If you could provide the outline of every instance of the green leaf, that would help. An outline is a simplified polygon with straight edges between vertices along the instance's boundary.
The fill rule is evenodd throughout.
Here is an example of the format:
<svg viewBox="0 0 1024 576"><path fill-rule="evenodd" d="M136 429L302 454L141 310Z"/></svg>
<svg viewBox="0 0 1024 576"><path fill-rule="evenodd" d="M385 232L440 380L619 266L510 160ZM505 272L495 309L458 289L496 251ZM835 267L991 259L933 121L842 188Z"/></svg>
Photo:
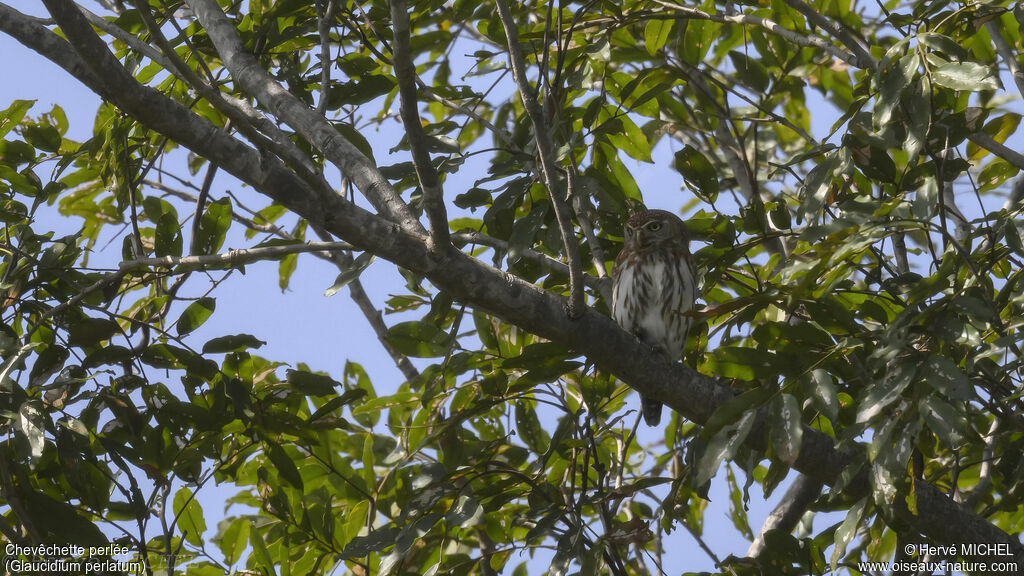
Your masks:
<svg viewBox="0 0 1024 576"><path fill-rule="evenodd" d="M928 427L933 431L946 446L953 450L957 450L965 445L968 439L963 431L969 430L970 426L964 413L935 395L926 395L920 400L919 411Z"/></svg>
<svg viewBox="0 0 1024 576"><path fill-rule="evenodd" d="M968 59L970 55L967 50L956 41L949 37L944 35L932 32L922 32L917 35L919 43L945 55L950 58L956 60L964 60Z"/></svg>
<svg viewBox="0 0 1024 576"><path fill-rule="evenodd" d="M115 321L103 318L86 318L69 326L69 343L76 346L93 346L109 339L116 334L120 333L120 327Z"/></svg>
<svg viewBox="0 0 1024 576"><path fill-rule="evenodd" d="M535 406L525 400L517 400L515 403L515 416L518 434L530 449L537 454L542 454L546 452L550 443L550 439L540 423Z"/></svg>
<svg viewBox="0 0 1024 576"><path fill-rule="evenodd" d="M791 466L795 463L801 448L803 436L803 426L800 405L796 398L792 395L783 393L773 401L774 410L772 410L773 418L771 422L771 438L774 451L784 463Z"/></svg>
<svg viewBox="0 0 1024 576"><path fill-rule="evenodd" d="M248 547L250 527L252 526L251 520L247 518L234 518L236 519L222 521L221 526L221 537L217 539L217 543L226 560L231 564L238 560ZM224 522L229 522L226 528L222 527Z"/></svg>
<svg viewBox="0 0 1024 576"><path fill-rule="evenodd" d="M203 536L206 529L206 524L202 509L199 502L194 496L192 490L187 486L183 486L174 495L173 508L178 526L182 532L184 539L191 544L197 546L202 546L204 541Z"/></svg>
<svg viewBox="0 0 1024 576"><path fill-rule="evenodd" d="M675 154L675 168L683 175L687 182L693 184L702 195L703 199L709 202L715 202L719 191L719 182L718 175L712 164L703 153L688 144Z"/></svg>
<svg viewBox="0 0 1024 576"><path fill-rule="evenodd" d="M374 436L371 434L366 434L363 440L362 455L362 472L363 480L366 486L375 486L377 479L374 469L375 461L375 457L373 449L374 443Z"/></svg>
<svg viewBox="0 0 1024 576"><path fill-rule="evenodd" d="M260 340L254 336L249 334L238 334L213 338L205 343L202 350L204 354L211 353L223 353L239 351L251 348L259 348L267 343Z"/></svg>
<svg viewBox="0 0 1024 576"><path fill-rule="evenodd" d="M838 416L839 406L835 384L833 377L826 370L818 368L812 371L805 379L805 384L809 389L807 396L811 397L814 404L823 414L834 422Z"/></svg>
<svg viewBox="0 0 1024 576"><path fill-rule="evenodd" d="M900 95L903 90L910 86L914 78L914 73L919 63L918 55L913 52L902 57L895 66L891 67L887 72L878 95L877 103L874 109L872 122L874 126L879 127L884 126L891 121L893 111L900 102Z"/></svg>
<svg viewBox="0 0 1024 576"><path fill-rule="evenodd" d="M936 67L933 71L932 76L936 84L956 90L964 90L974 92L1000 89L1001 85L997 76L990 67L973 62L949 62Z"/></svg>
<svg viewBox="0 0 1024 576"><path fill-rule="evenodd" d="M1016 132L1021 120L1022 116L1017 113L1010 112L997 117L987 122L982 130L999 143L1004 143L1010 136ZM979 160L989 153L988 150L972 142L968 142L967 148L970 161L975 162Z"/></svg>
<svg viewBox="0 0 1024 576"><path fill-rule="evenodd" d="M906 364L899 364L889 371L881 381L876 382L870 387L860 405L856 419L856 423L865 423L871 420L880 413L887 406L899 397L903 391L912 381L916 373L916 365Z"/></svg>
<svg viewBox="0 0 1024 576"><path fill-rule="evenodd" d="M714 436L723 428L740 420L746 413L754 411L771 399L775 393L773 390L759 386L745 392L721 404L706 421L701 434L706 440Z"/></svg>
<svg viewBox="0 0 1024 576"><path fill-rule="evenodd" d="M338 275L333 285L324 291L324 296L329 297L333 295L353 281L359 278L362 273L375 259L375 255L369 252L363 252L355 259L349 267Z"/></svg>
<svg viewBox="0 0 1024 576"><path fill-rule="evenodd" d="M931 387L942 394L947 398L952 400L969 401L974 399L973 389L967 376L955 362L946 356L938 355L931 355L925 366L925 374L926 380Z"/></svg>
<svg viewBox="0 0 1024 576"><path fill-rule="evenodd" d="M273 560L268 551L262 535L258 529L251 529L249 535L249 541L252 546L253 553L253 557L258 565L262 567L266 575L272 576L276 576L276 572Z"/></svg>
<svg viewBox="0 0 1024 576"><path fill-rule="evenodd" d="M328 109L333 111L346 105L355 105L364 104L388 93L396 86L396 82L392 77L379 74L371 74L361 78L331 87L328 98Z"/></svg>
<svg viewBox="0 0 1024 576"><path fill-rule="evenodd" d="M761 93L769 88L770 78L767 70L761 60L756 56L752 56L735 50L729 52L728 55L733 65L740 80L750 88Z"/></svg>
<svg viewBox="0 0 1024 576"><path fill-rule="evenodd" d="M700 486L709 481L714 477L723 461L732 457L750 432L756 417L756 411L748 411L736 422L721 429L709 440L703 456L699 460L693 482L695 486Z"/></svg>
<svg viewBox="0 0 1024 576"><path fill-rule="evenodd" d="M394 325L387 332L386 339L397 351L408 356L417 357L437 357L444 356L449 349L450 341L449 335L430 322L408 321Z"/></svg>
<svg viewBox="0 0 1024 576"><path fill-rule="evenodd" d="M172 256L177 257L182 255L183 245L183 240L181 232L181 227L174 212L165 212L158 217L154 241L154 250L157 257Z"/></svg>
<svg viewBox="0 0 1024 576"><path fill-rule="evenodd" d="M278 281L280 290L281 289L283 293L288 288L291 276L297 268L298 256L297 254L289 254L284 256L278 266L279 277Z"/></svg>
<svg viewBox="0 0 1024 576"><path fill-rule="evenodd" d="M36 100L14 100L9 107L0 112L0 137L4 136L21 123L25 116L34 104Z"/></svg>
<svg viewBox="0 0 1024 576"><path fill-rule="evenodd" d="M59 372L63 367L70 354L69 350L59 345L55 344L48 347L38 355L32 367L29 377L29 387L35 387L42 386L50 377Z"/></svg>
<svg viewBox="0 0 1024 576"><path fill-rule="evenodd" d="M368 392L362 389L356 388L347 391L341 395L331 399L319 408L310 416L309 421L314 421L325 415L329 414L340 407L350 404L366 396Z"/></svg>
<svg viewBox="0 0 1024 576"><path fill-rule="evenodd" d="M674 24L674 20L668 19L650 19L645 26L644 35L645 48L649 55L655 55L667 42Z"/></svg>
<svg viewBox="0 0 1024 576"><path fill-rule="evenodd" d="M613 106L608 105L599 115L598 120L603 123L594 132L606 132L606 138L617 150L621 150L634 159L646 162L651 162L651 149L649 140L640 128L631 120L629 116L620 112Z"/></svg>
<svg viewBox="0 0 1024 576"><path fill-rule="evenodd" d="M35 150L32 146L22 141L18 141L0 140L0 163L5 163L14 166L29 163L34 161L36 157Z"/></svg>
<svg viewBox="0 0 1024 576"><path fill-rule="evenodd" d="M349 124L344 122L337 122L333 124L336 130L349 142L367 157L372 163L376 164L374 159L372 146L370 144L362 134Z"/></svg>
<svg viewBox="0 0 1024 576"><path fill-rule="evenodd" d="M889 183L895 182L898 174L895 163L887 151L878 146L870 145L863 146L850 146L849 151L854 162L864 175L871 179Z"/></svg>
<svg viewBox="0 0 1024 576"><path fill-rule="evenodd" d="M978 181L980 192L986 192L997 188L1005 182L1019 173L1020 169L1001 158L996 157L983 168L978 176Z"/></svg>
<svg viewBox="0 0 1024 576"><path fill-rule="evenodd" d="M479 502L471 496L465 495L461 495L449 510L444 519L448 525L454 527L469 527L474 526L480 523L484 520L484 511Z"/></svg>
<svg viewBox="0 0 1024 576"><path fill-rule="evenodd" d="M209 204L201 218L199 228L196 235L196 245L192 247L192 253L201 255L217 253L223 245L231 222L232 207L230 198L225 197Z"/></svg>
<svg viewBox="0 0 1024 576"><path fill-rule="evenodd" d="M62 141L61 136L57 129L48 125L42 124L40 125L31 125L23 127L21 131L27 142L36 148L45 151L55 153L59 151Z"/></svg>
<svg viewBox="0 0 1024 576"><path fill-rule="evenodd" d="M802 191L803 205L803 212L806 219L812 220L820 213L828 198L828 193L831 186L833 177L840 164L840 159L837 153L829 153L819 164L812 169L805 180Z"/></svg>
<svg viewBox="0 0 1024 576"><path fill-rule="evenodd" d="M367 536L361 536L353 538L344 548L340 556L341 560L365 557L374 552L379 552L395 544L397 537L401 531L399 528L392 526L387 527L374 530Z"/></svg>
<svg viewBox="0 0 1024 576"><path fill-rule="evenodd" d="M176 329L179 336L183 336L192 332L206 322L212 315L216 307L216 302L214 298L210 297L202 297L189 305L182 314L177 323Z"/></svg>
<svg viewBox="0 0 1024 576"><path fill-rule="evenodd" d="M716 349L707 357L706 366L708 372L723 378L732 378L749 381L756 381L761 378L765 378L778 372L775 366L777 359L774 354L760 349L723 346Z"/></svg>
<svg viewBox="0 0 1024 576"><path fill-rule="evenodd" d="M835 546L830 561L831 571L835 573L838 562L844 557L848 545L853 539L856 534L861 517L867 504L867 497L860 500L850 509L841 525L836 531L834 537Z"/></svg>
<svg viewBox="0 0 1024 576"><path fill-rule="evenodd" d="M303 480L295 463L282 446L276 442L267 440L264 444L265 446L265 453L276 468L278 473L282 479L295 488L299 490L303 490Z"/></svg>
<svg viewBox="0 0 1024 576"><path fill-rule="evenodd" d="M18 411L18 425L29 445L31 457L36 460L42 456L46 440L44 434L44 420L48 420L37 404L38 401L30 401L22 404Z"/></svg>
<svg viewBox="0 0 1024 576"><path fill-rule="evenodd" d="M343 388L341 383L326 375L317 374L306 371L290 369L286 373L287 382L294 388L304 394L315 396L326 396L334 393L338 390Z"/></svg>

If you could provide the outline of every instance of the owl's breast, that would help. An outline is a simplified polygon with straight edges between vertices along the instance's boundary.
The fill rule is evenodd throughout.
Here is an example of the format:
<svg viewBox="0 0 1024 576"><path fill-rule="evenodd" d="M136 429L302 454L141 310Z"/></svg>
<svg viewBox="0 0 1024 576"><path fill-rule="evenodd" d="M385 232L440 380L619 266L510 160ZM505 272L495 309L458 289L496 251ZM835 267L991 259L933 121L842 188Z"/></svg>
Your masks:
<svg viewBox="0 0 1024 576"><path fill-rule="evenodd" d="M613 288L613 317L619 325L650 345L659 348L672 359L678 359L684 347L690 320L681 314L692 309L695 297L693 277L685 260L668 261L655 255L645 258L628 258L617 268Z"/></svg>

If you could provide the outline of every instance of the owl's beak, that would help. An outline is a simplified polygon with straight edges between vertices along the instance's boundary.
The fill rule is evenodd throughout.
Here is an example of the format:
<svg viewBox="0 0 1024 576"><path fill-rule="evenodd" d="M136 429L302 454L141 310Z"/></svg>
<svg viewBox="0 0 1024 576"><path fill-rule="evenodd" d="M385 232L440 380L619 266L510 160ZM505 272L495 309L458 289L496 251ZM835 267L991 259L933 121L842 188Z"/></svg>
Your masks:
<svg viewBox="0 0 1024 576"><path fill-rule="evenodd" d="M634 231L635 240L637 244L642 247L647 247L649 243L650 236L645 234L644 228L639 228Z"/></svg>

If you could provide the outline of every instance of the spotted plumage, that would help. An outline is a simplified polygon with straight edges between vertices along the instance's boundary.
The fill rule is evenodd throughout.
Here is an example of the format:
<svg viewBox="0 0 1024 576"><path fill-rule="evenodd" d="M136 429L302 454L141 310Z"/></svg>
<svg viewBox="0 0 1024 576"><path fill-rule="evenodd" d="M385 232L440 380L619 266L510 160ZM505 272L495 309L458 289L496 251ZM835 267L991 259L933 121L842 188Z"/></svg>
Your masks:
<svg viewBox="0 0 1024 576"><path fill-rule="evenodd" d="M613 318L623 328L673 362L681 358L692 319L683 314L693 309L696 296L696 278L690 263L687 231L683 222L672 213L661 210L647 210L630 217L625 226L625 245L616 260L613 275ZM662 403L642 397L642 411L646 424L654 426L660 422Z"/></svg>

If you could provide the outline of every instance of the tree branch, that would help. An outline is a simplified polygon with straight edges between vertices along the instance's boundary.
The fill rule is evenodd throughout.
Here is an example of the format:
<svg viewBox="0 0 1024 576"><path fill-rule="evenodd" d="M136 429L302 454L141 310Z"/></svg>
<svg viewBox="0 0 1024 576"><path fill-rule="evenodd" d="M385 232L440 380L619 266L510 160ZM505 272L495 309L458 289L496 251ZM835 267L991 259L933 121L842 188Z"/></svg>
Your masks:
<svg viewBox="0 0 1024 576"><path fill-rule="evenodd" d="M258 261L268 260L291 254L314 252L328 252L353 249L351 245L345 242L310 242L302 244L281 245L229 250L224 253L208 255L196 255L181 257L140 258L121 262L116 270L107 274L79 292L75 296L44 313L41 318L51 317L77 304L90 294L107 287L121 282L125 276L134 271L147 268L175 268L175 274L187 273L198 269L210 267L217 268L230 268Z"/></svg>
<svg viewBox="0 0 1024 576"><path fill-rule="evenodd" d="M589 196L584 193L579 192L576 183L577 170L575 165L569 165L567 172L568 197L573 199L575 211L580 227L583 232L592 256L591 260L598 276L598 291L605 302L610 308L612 300L612 291L611 280L607 273L604 253L590 220L589 212L592 207ZM584 281L590 285L590 277L584 274Z"/></svg>
<svg viewBox="0 0 1024 576"><path fill-rule="evenodd" d="M393 30L393 64L401 101L400 112L410 147L416 174L421 186L423 197L423 206L430 224L430 234L431 247L435 249L445 249L451 244L447 213L437 172L432 164L425 134L418 110L418 102L416 86L416 73L410 46L410 20L405 0L390 0Z"/></svg>
<svg viewBox="0 0 1024 576"><path fill-rule="evenodd" d="M406 356L394 348L387 339L388 328L383 320L381 312L375 307L366 292L358 276L348 284L350 297L360 310L375 333L380 343L407 381L412 381L418 378L420 373ZM340 270L346 270L352 267L353 259L348 251L333 251L329 253L330 259ZM316 227L315 231L320 238L326 242L330 242L331 236L329 232Z"/></svg>
<svg viewBox="0 0 1024 576"><path fill-rule="evenodd" d="M712 21L722 23L758 26L799 46L819 48L827 52L834 57L856 67L864 68L856 55L842 51L835 46L819 38L811 36L802 36L781 26L774 21L746 14L710 14L694 8L683 6L663 0L652 0L657 4L663 7L668 8L688 18Z"/></svg>
<svg viewBox="0 0 1024 576"><path fill-rule="evenodd" d="M470 243L493 248L507 252L509 248L508 242L476 231L457 232L451 236L456 243ZM568 266L564 263L547 255L531 249L523 249L520 253L520 257L540 265L549 271L567 276L569 272ZM605 282L598 278L585 274L582 281L589 287L600 292Z"/></svg>
<svg viewBox="0 0 1024 576"><path fill-rule="evenodd" d="M570 298L567 311L572 319L581 315L585 306L582 281L582 267L569 209L560 193L561 189L555 165L553 145L548 127L541 108L531 88L526 74L525 61L519 42L518 30L506 0L496 0L499 17L505 30L509 53L509 59L515 81L525 108L533 126L541 164L543 180L554 209L566 255L569 269Z"/></svg>
<svg viewBox="0 0 1024 576"><path fill-rule="evenodd" d="M1024 156L1001 143L997 141L986 133L980 131L970 135L969 134L968 139L1018 168L1024 171Z"/></svg>
<svg viewBox="0 0 1024 576"><path fill-rule="evenodd" d="M997 52L1007 66L1016 85L1019 93L1024 99L1024 71L1022 71L1016 56L1012 49L1003 36L1000 30L997 17L986 21L984 25L992 40Z"/></svg>
<svg viewBox="0 0 1024 576"><path fill-rule="evenodd" d="M327 109L330 81L331 60L330 55L330 36L331 24L336 8L335 0L316 0L318 19L318 33L320 37L320 49L319 60L321 68L321 82L319 98L316 110L321 116L325 115Z"/></svg>
<svg viewBox="0 0 1024 576"><path fill-rule="evenodd" d="M101 78L92 72L61 38L20 13L0 3L0 29L57 63L141 122L207 158L262 193L355 246L423 275L458 301L499 318L593 360L596 366L628 383L648 397L665 403L693 422L702 423L734 393L727 385L678 363L671 364L615 324L609 317L587 308L574 320L565 317L566 299L485 264L457 250L439 254L428 249L425 236L367 212L328 189L317 188L299 178L277 159L253 150L176 103L126 76L81 16L67 0L45 0L68 38L101 67L107 65ZM899 498L895 514L914 530L941 543L981 542L1006 545L1018 562L1024 562L1024 547L1021 542L954 501L931 485L920 481L916 487L917 514L909 512ZM802 448L792 468L832 486L841 483L844 494L856 499L872 491L861 446L850 442L838 450L832 438L804 425ZM765 452L769 415L761 410L745 442L752 448Z"/></svg>
<svg viewBox="0 0 1024 576"><path fill-rule="evenodd" d="M200 96L208 101L211 105L230 119L238 130L254 145L271 150L283 159L307 180L320 178L313 164L284 131L245 101L225 94L198 76L181 58L165 37L160 27L153 17L147 5L140 5L138 11L152 38L163 53L157 52L133 35L97 16L90 17L88 12L83 10L90 21L97 26L97 20L106 24L102 28L157 61L169 71L174 72Z"/></svg>
<svg viewBox="0 0 1024 576"><path fill-rule="evenodd" d="M802 0L785 0L786 4L804 15L808 20L824 30L843 44L857 57L857 67L869 70L877 70L878 62L850 33L842 24L836 24L815 10Z"/></svg>
<svg viewBox="0 0 1024 576"><path fill-rule="evenodd" d="M747 557L759 557L765 548L765 536L769 531L776 530L791 533L797 526L807 509L820 495L822 488L822 483L801 473L793 482L779 503L766 519L758 534L748 549Z"/></svg>
<svg viewBox="0 0 1024 576"><path fill-rule="evenodd" d="M318 149L353 182L381 214L410 231L423 232L422 225L390 184L367 157L341 135L321 116L309 108L273 80L246 49L234 26L214 0L188 0L188 4L216 47L223 61L240 88L251 94L275 116L286 122Z"/></svg>

